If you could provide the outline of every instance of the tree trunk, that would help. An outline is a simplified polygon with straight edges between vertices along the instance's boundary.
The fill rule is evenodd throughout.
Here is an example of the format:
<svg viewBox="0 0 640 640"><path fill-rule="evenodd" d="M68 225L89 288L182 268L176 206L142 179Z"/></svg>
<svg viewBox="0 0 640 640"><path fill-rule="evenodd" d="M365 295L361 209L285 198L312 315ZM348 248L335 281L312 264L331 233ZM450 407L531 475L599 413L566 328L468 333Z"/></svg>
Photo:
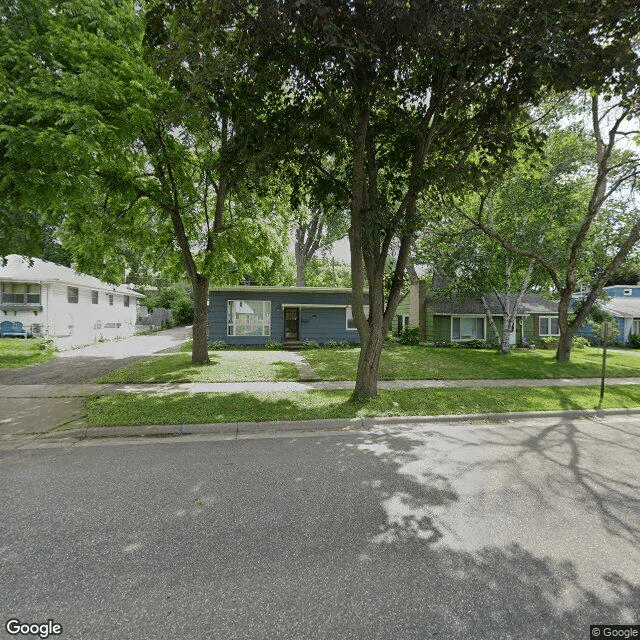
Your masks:
<svg viewBox="0 0 640 640"><path fill-rule="evenodd" d="M193 348L192 349L192 364L206 364L209 362L208 353L208 323L207 308L209 286L208 279L204 276L200 274L196 274L195 278L192 282L192 287L194 298Z"/></svg>
<svg viewBox="0 0 640 640"><path fill-rule="evenodd" d="M572 340L576 330L568 327L566 331L561 331L558 345L556 353L556 360L559 362L569 362L571 353L572 344Z"/></svg>
<svg viewBox="0 0 640 640"><path fill-rule="evenodd" d="M483 306L486 315L490 325L494 333L495 338L497 343L500 344L501 337L494 320L493 316L484 296L480 296L480 300Z"/></svg>
<svg viewBox="0 0 640 640"><path fill-rule="evenodd" d="M353 397L359 400L372 398L377 395L377 386L381 355L385 334L384 327L380 326L370 327L368 339L363 342L358 363L356 382Z"/></svg>
<svg viewBox="0 0 640 640"><path fill-rule="evenodd" d="M301 287L305 287L305 276L304 271L305 261L303 256L296 251L295 257L296 261L296 286Z"/></svg>

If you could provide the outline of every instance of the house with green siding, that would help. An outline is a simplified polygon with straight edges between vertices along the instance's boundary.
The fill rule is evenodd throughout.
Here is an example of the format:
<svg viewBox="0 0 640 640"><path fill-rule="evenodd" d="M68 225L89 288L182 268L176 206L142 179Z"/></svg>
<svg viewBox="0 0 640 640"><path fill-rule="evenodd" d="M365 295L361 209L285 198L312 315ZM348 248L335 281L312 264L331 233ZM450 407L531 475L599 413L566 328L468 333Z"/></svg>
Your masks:
<svg viewBox="0 0 640 640"><path fill-rule="evenodd" d="M474 339L495 342L495 336L482 303L478 299L464 298L454 293L444 294L427 290L426 283L420 282L412 285L409 306L409 326L420 326L420 340L438 343L467 342ZM510 337L510 344L519 344L532 342L544 337L559 337L558 312L557 303L535 294L526 294L521 299L517 310L515 327ZM488 294L485 299L497 328L501 334L503 327L503 309L496 294ZM510 302L516 297L513 293Z"/></svg>

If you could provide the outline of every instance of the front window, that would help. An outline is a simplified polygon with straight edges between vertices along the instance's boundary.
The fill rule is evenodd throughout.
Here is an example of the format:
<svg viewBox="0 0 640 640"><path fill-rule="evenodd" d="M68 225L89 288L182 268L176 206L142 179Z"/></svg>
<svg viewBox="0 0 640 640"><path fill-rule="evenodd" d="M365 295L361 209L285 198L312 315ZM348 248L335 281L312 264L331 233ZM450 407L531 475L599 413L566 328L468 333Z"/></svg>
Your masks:
<svg viewBox="0 0 640 640"><path fill-rule="evenodd" d="M484 316L479 316L475 317L452 317L451 336L451 341L463 341L476 339L481 340L485 340L485 321Z"/></svg>
<svg viewBox="0 0 640 640"><path fill-rule="evenodd" d="M271 301L245 300L228 300L227 331L227 336L270 336Z"/></svg>
<svg viewBox="0 0 640 640"><path fill-rule="evenodd" d="M554 316L545 317L543 316L539 318L539 336L560 336L558 317Z"/></svg>
<svg viewBox="0 0 640 640"><path fill-rule="evenodd" d="M107 294L108 298L108 302L109 306L113 306L113 302L114 298L113 294Z"/></svg>
<svg viewBox="0 0 640 640"><path fill-rule="evenodd" d="M79 291L77 287L67 287L67 294L68 302L70 303L77 304L79 300Z"/></svg>
<svg viewBox="0 0 640 640"><path fill-rule="evenodd" d="M92 304L93 304L97 305L99 300L99 292L97 291L93 291L91 292L92 298Z"/></svg>
<svg viewBox="0 0 640 640"><path fill-rule="evenodd" d="M124 298L124 307L129 307L130 305L130 301L129 296L125 295Z"/></svg>
<svg viewBox="0 0 640 640"><path fill-rule="evenodd" d="M353 317L352 308L347 306L346 311L346 330L357 330L357 328ZM365 318L367 318L369 314L369 306L365 305L363 307Z"/></svg>
<svg viewBox="0 0 640 640"><path fill-rule="evenodd" d="M2 283L2 303L13 304L40 304L41 294L41 289L39 284L25 283Z"/></svg>
<svg viewBox="0 0 640 640"><path fill-rule="evenodd" d="M638 335L640 335L640 318L634 318L632 324L631 334Z"/></svg>

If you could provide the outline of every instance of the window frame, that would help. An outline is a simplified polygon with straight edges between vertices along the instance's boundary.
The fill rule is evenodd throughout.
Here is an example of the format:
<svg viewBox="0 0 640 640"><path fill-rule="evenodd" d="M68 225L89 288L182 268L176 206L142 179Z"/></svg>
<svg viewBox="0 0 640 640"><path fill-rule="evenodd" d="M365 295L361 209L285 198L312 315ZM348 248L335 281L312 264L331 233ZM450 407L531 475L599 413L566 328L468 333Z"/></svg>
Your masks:
<svg viewBox="0 0 640 640"><path fill-rule="evenodd" d="M130 307L130 296L126 295L123 296L124 307Z"/></svg>
<svg viewBox="0 0 640 640"><path fill-rule="evenodd" d="M456 315L451 315L450 334L451 342L464 342L472 340L486 340L486 328L487 320L485 315L475 314L458 314ZM459 326L458 334L460 337L454 339L454 322L456 319L460 321L464 319L471 320L482 320L483 333L482 337L470 336L472 337L461 337L462 330L461 326Z"/></svg>
<svg viewBox="0 0 640 640"><path fill-rule="evenodd" d="M271 337L271 300L228 299L226 304L227 312L226 333L227 337ZM237 304L241 307L246 304L253 312L250 314L239 314L249 316L263 316L260 321L256 320L249 322L238 322L238 317L239 312L234 309ZM261 304L262 306L260 312L253 311L252 305ZM253 328L252 330L246 330L238 334L238 327ZM256 328L260 328L259 332Z"/></svg>
<svg viewBox="0 0 640 640"><path fill-rule="evenodd" d="M67 286L67 302L70 304L79 304L79 287L75 287ZM73 293L75 290L75 294Z"/></svg>
<svg viewBox="0 0 640 640"><path fill-rule="evenodd" d="M347 305L345 311L345 329L348 331L358 331L353 318L352 305ZM364 314L367 319L369 315L369 305L363 305ZM349 327L349 321L353 322L353 326Z"/></svg>
<svg viewBox="0 0 640 640"><path fill-rule="evenodd" d="M540 337L560 337L559 320L558 316L548 316L539 316L538 321L538 333ZM543 333L542 328L542 321L547 319L548 323L548 332ZM552 322L554 319L556 321L557 329L557 333L552 333Z"/></svg>
<svg viewBox="0 0 640 640"><path fill-rule="evenodd" d="M37 305L41 305L42 288L40 283L28 282L2 282L0 288L0 303L5 304L14 304ZM23 289L17 291L15 289Z"/></svg>
<svg viewBox="0 0 640 640"><path fill-rule="evenodd" d="M631 288L623 288L623 296L632 296L633 294L633 289Z"/></svg>
<svg viewBox="0 0 640 640"><path fill-rule="evenodd" d="M107 294L108 302L109 306L114 306L114 294L110 293Z"/></svg>
<svg viewBox="0 0 640 640"><path fill-rule="evenodd" d="M97 305L99 304L99 292L96 290L92 290L91 292L92 304Z"/></svg>

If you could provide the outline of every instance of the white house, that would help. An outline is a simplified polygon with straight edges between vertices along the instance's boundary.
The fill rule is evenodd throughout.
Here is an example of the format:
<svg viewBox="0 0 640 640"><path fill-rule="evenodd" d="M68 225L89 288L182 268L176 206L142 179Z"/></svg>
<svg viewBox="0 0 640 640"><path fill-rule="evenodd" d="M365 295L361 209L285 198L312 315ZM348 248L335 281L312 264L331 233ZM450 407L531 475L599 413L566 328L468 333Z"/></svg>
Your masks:
<svg viewBox="0 0 640 640"><path fill-rule="evenodd" d="M31 333L55 337L72 337L75 344L89 344L100 338L108 339L132 335L136 324L137 302L143 296L125 286L110 285L94 277L80 274L70 268L36 258L29 259L18 255L8 255L4 266L0 264L0 320L20 321Z"/></svg>

